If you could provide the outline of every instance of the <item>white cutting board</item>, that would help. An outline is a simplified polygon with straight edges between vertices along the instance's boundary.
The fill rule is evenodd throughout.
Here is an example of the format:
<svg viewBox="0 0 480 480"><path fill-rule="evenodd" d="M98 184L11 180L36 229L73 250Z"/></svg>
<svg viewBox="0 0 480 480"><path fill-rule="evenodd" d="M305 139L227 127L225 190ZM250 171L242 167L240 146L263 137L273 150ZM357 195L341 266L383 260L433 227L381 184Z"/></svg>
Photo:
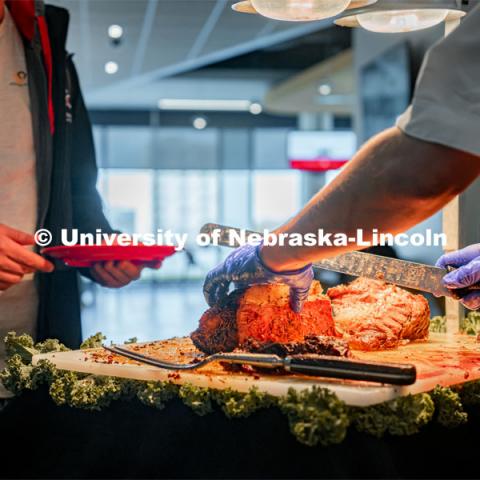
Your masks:
<svg viewBox="0 0 480 480"><path fill-rule="evenodd" d="M480 379L480 345L474 337L462 335L448 336L441 334L432 334L428 341L408 344L395 349L378 352L352 352L355 358L379 362L402 363L414 364L417 368L417 382L411 386L399 387L364 382L335 380L297 375L277 375L258 373L253 374L228 372L216 363L194 371L182 371L177 373L151 366L132 363L128 364L98 363L92 360L91 355L95 350L80 350L65 352L35 355L32 360L34 365L41 359L47 359L54 363L59 369L142 380L170 381L179 384L189 383L201 387L224 389L229 388L246 393L253 386L260 390L276 396L285 395L290 387L300 391L315 386L331 389L342 400L352 406L366 406L387 401L404 395L430 391L437 385L448 386L472 380ZM156 356L165 360L181 362L186 358L177 354L181 349L190 352L195 349L188 338L183 338L156 342ZM166 355L161 355L163 348Z"/></svg>

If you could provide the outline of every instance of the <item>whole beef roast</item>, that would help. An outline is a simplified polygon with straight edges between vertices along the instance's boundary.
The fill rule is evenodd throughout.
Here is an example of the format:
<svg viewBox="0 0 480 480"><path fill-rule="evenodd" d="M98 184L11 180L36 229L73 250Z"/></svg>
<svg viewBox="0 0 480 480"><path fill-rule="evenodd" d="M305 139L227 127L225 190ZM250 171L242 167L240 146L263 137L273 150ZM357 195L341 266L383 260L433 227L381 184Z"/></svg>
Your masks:
<svg viewBox="0 0 480 480"><path fill-rule="evenodd" d="M322 294L322 288L318 282L313 283L307 300L300 315L289 308L289 288L282 285L257 285L243 291L233 291L223 305L208 309L201 318L198 329L191 334L192 342L205 353L227 352L237 348L247 351L262 353L275 352L280 355L303 354L313 353L331 355L348 355L348 347L358 350L376 350L396 347L403 341L427 338L430 314L427 300L423 296L411 294L407 291L379 280L360 278L347 285L341 285L329 289L326 296Z"/></svg>
<svg viewBox="0 0 480 480"><path fill-rule="evenodd" d="M322 336L333 337L337 336L332 315L331 303L328 297L322 294L322 288L316 280L312 285L309 295L301 313L296 313L289 307L289 287L282 285L255 285L242 292L232 292L224 305L208 309L201 318L198 329L191 334L192 342L202 351L209 353L230 351L243 344L247 347L250 341L255 341L255 345L266 344L297 342L303 343L306 336Z"/></svg>
<svg viewBox="0 0 480 480"><path fill-rule="evenodd" d="M394 285L388 284L382 281L363 278L359 278L347 285L340 285L329 289L327 293L332 302L335 324L338 330L348 342L352 349L365 350L376 350L396 347L404 340L426 339L428 335L430 312L427 300L422 295L415 295Z"/></svg>

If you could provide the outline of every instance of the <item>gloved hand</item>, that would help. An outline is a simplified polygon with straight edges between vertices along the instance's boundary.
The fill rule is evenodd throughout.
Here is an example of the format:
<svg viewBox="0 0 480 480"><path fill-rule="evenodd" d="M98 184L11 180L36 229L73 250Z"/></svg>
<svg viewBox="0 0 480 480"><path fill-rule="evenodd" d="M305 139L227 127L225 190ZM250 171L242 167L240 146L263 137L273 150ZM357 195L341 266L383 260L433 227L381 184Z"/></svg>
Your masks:
<svg viewBox="0 0 480 480"><path fill-rule="evenodd" d="M480 244L474 244L458 251L452 252L444 255L437 261L436 266L443 268L450 266L458 269L446 274L443 280L446 287L450 289L456 289L468 287L480 283ZM462 304L469 309L475 310L480 308L480 290L466 294L461 300Z"/></svg>
<svg viewBox="0 0 480 480"><path fill-rule="evenodd" d="M263 262L260 256L261 245L256 246L246 245L236 250L227 257L224 262L209 272L204 283L203 290L207 303L211 306L221 303L228 293L232 281L236 288L243 288L255 284L287 284L290 288L290 306L296 313L300 312L307 297L313 278L313 270L310 264L298 270L285 272L276 272L269 269Z"/></svg>

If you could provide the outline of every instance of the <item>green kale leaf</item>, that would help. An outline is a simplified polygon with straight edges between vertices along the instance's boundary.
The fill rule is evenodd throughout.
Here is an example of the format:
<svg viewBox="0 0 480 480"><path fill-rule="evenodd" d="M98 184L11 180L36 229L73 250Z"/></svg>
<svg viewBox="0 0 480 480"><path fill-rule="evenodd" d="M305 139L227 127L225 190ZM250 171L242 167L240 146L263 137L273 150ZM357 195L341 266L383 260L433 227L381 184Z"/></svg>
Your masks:
<svg viewBox="0 0 480 480"><path fill-rule="evenodd" d="M282 412L287 415L291 431L298 441L309 446L320 444L324 446L341 443L344 439L350 422L346 405L333 393L323 388L314 387L311 389L298 392L290 388L286 396L279 399L279 406Z"/></svg>
<svg viewBox="0 0 480 480"><path fill-rule="evenodd" d="M34 346L34 342L31 336L24 334L17 336L15 332L12 331L7 333L7 335L4 339L7 359L15 355L19 355L24 363L30 363L33 355L39 353Z"/></svg>
<svg viewBox="0 0 480 480"><path fill-rule="evenodd" d="M188 406L197 414L201 416L213 412L212 393L210 389L199 387L189 384L183 384L180 388L178 393L184 404Z"/></svg>
<svg viewBox="0 0 480 480"><path fill-rule="evenodd" d="M478 335L480 332L480 312L470 312L462 321L460 329L462 333L469 335Z"/></svg>
<svg viewBox="0 0 480 480"><path fill-rule="evenodd" d="M447 326L446 317L444 316L435 316L430 319L430 322L429 331L433 333L446 333L447 331Z"/></svg>
<svg viewBox="0 0 480 480"><path fill-rule="evenodd" d="M56 339L47 339L46 341L40 342L35 345L35 349L40 353L60 352L67 351L71 350Z"/></svg>
<svg viewBox="0 0 480 480"><path fill-rule="evenodd" d="M97 332L97 333L91 336L85 340L81 343L80 348L81 349L99 348L102 347L104 340L106 340L106 336L104 336L101 332Z"/></svg>
<svg viewBox="0 0 480 480"><path fill-rule="evenodd" d="M470 406L475 406L480 404L480 383L479 379L474 381L471 381L464 384L459 389L459 393L461 400L462 404Z"/></svg>
<svg viewBox="0 0 480 480"><path fill-rule="evenodd" d="M355 427L358 431L365 432L377 437L381 437L387 432L393 435L411 435L418 432L420 428L430 422L433 416L435 407L430 395L422 392L421 394L399 397L391 401L363 408L351 408L352 419Z"/></svg>
<svg viewBox="0 0 480 480"><path fill-rule="evenodd" d="M72 372L66 371L58 374L51 384L49 391L51 397L57 405L66 405L87 410L100 410L109 405L112 401L120 398L123 392L123 384L121 380L114 377L79 374Z"/></svg>
<svg viewBox="0 0 480 480"><path fill-rule="evenodd" d="M137 396L141 402L149 406L154 407L160 410L164 408L166 403L178 394L178 386L170 382L142 382L137 391Z"/></svg>
<svg viewBox="0 0 480 480"><path fill-rule="evenodd" d="M0 374L0 380L9 391L16 395L20 394L23 390L31 388L31 374L34 367L30 363L30 365L25 364L22 358L19 354L13 354L6 362L6 367Z"/></svg>
<svg viewBox="0 0 480 480"><path fill-rule="evenodd" d="M247 393L238 392L231 389L221 390L212 390L212 394L214 399L221 407L226 416L230 418L246 417L260 409L267 408L276 404L276 398L266 393L259 391L256 387L252 387Z"/></svg>
<svg viewBox="0 0 480 480"><path fill-rule="evenodd" d="M453 428L458 426L467 422L468 416L464 410L461 402L460 395L449 388L438 386L430 393L435 405L436 420L444 427Z"/></svg>

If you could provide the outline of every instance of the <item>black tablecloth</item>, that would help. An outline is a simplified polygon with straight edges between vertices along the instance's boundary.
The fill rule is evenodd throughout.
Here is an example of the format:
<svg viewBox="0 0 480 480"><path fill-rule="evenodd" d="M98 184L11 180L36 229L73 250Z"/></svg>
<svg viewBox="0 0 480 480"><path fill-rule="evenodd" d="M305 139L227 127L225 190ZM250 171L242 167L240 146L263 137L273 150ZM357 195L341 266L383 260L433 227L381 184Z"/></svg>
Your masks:
<svg viewBox="0 0 480 480"><path fill-rule="evenodd" d="M480 416L471 411L469 424L450 431L434 424L429 425L419 434L408 437L388 437L377 439L351 430L343 444L330 447L307 447L299 444L289 432L286 418L275 409L261 411L245 419L227 419L220 410L200 418L178 400L170 401L164 410L158 411L135 401L116 402L102 412L89 412L54 405L44 390L26 394L12 401L0 414L0 432L2 437L1 478L8 478L262 478L438 478L479 477L480 439Z"/></svg>

